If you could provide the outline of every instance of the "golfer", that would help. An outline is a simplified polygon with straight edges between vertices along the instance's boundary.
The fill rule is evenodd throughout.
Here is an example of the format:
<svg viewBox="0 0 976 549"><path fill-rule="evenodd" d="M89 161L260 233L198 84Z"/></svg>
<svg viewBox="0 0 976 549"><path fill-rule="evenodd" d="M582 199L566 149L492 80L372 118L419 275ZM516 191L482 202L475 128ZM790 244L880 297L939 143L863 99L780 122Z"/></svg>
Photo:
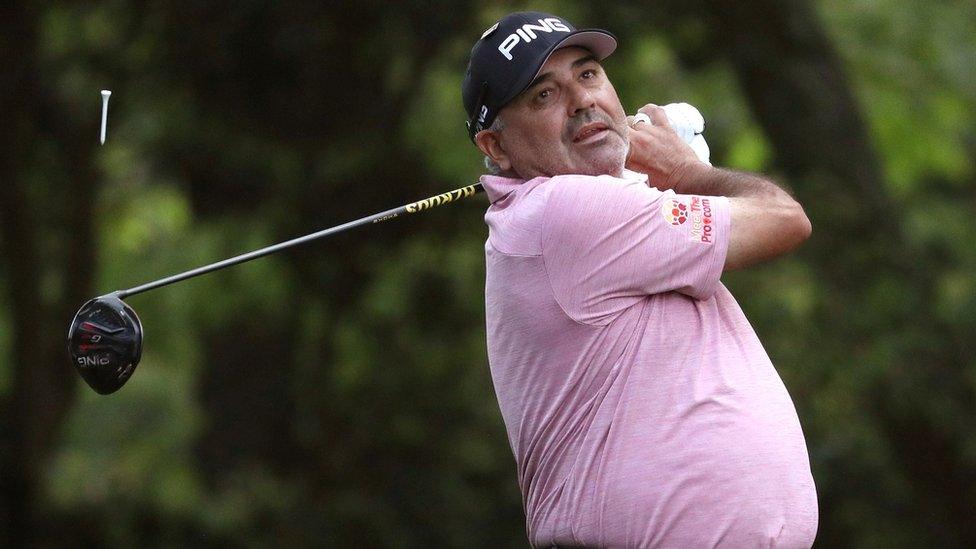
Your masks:
<svg viewBox="0 0 976 549"><path fill-rule="evenodd" d="M517 466L530 543L539 547L810 547L818 522L817 500L803 434L791 397L738 304L719 279L725 270L747 267L789 252L809 236L812 228L799 203L764 177L709 167L673 132L662 109L648 104L629 120L600 62L616 48L616 39L604 30L576 30L566 19L543 13L514 13L487 29L474 46L462 88L470 135L493 173L481 178L489 197L486 296L488 354L495 390Z"/></svg>

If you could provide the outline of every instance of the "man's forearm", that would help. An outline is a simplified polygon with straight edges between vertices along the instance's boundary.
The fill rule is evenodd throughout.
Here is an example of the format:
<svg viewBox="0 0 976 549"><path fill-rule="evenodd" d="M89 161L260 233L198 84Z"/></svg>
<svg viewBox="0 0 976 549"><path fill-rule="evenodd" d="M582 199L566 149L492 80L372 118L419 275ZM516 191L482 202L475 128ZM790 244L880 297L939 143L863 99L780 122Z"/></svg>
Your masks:
<svg viewBox="0 0 976 549"><path fill-rule="evenodd" d="M703 164L696 164L675 170L667 183L676 193L729 197L731 216L731 231L725 269L737 269L767 260L787 252L810 236L811 225L802 208L788 193L769 180L755 175L710 167Z"/></svg>
<svg viewBox="0 0 976 549"><path fill-rule="evenodd" d="M695 163L683 166L672 173L665 184L665 188L671 188L677 193L716 196L741 197L780 196L793 200L788 193L771 181L752 174L713 167L700 163Z"/></svg>

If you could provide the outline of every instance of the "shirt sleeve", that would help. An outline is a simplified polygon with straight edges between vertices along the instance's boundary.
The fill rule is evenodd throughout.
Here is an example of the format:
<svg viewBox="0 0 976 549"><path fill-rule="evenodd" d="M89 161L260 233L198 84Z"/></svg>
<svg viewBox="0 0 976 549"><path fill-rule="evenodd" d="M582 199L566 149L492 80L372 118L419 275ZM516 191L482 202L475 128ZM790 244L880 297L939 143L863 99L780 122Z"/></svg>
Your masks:
<svg viewBox="0 0 976 549"><path fill-rule="evenodd" d="M729 201L726 197L682 195L649 187L643 183L605 176L597 177L553 177L542 228L542 254L555 297L567 314L577 321L589 324L606 324L620 312L648 295L674 291L699 299L708 299L717 289L723 269L729 241L730 221Z"/></svg>

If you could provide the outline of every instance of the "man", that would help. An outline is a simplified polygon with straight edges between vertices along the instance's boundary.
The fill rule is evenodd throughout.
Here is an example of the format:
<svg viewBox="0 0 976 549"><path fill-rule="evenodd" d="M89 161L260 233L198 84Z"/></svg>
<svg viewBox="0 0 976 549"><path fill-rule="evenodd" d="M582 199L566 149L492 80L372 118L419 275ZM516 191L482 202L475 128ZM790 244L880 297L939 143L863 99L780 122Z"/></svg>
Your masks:
<svg viewBox="0 0 976 549"><path fill-rule="evenodd" d="M790 251L809 236L811 227L799 203L762 177L713 168L700 162L669 126L662 109L650 104L629 120L599 62L616 48L616 38L602 30L578 31L564 19L543 13L518 13L504 17L475 43L462 91L471 136L496 174L481 178L489 196L486 297L488 352L495 389L516 461L530 541L535 546L652 547L804 547L812 545L817 525L817 501L804 439L791 398L740 308L719 279L723 270L746 267Z"/></svg>

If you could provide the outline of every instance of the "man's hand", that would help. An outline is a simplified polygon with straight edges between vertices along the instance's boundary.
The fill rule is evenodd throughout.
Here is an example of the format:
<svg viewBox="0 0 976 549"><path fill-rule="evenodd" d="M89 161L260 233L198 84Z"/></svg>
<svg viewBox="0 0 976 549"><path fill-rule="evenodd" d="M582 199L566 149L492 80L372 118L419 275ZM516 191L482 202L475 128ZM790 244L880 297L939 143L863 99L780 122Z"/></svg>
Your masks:
<svg viewBox="0 0 976 549"><path fill-rule="evenodd" d="M663 108L649 103L637 111L644 114L650 119L650 123L639 121L635 124L634 117L628 117L630 147L625 168L648 175L652 186L665 190L674 187L677 175L688 164L699 164L700 162L693 149L680 138L671 126Z"/></svg>

